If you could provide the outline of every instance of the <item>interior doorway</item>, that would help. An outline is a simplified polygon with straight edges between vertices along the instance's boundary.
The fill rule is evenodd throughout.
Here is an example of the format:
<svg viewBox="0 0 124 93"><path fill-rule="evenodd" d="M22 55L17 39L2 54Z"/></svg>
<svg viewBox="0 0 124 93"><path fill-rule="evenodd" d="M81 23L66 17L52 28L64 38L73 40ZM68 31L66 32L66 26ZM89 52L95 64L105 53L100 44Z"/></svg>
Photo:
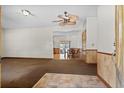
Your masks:
<svg viewBox="0 0 124 93"><path fill-rule="evenodd" d="M68 52L70 49L71 41L61 41L60 44L60 59L68 59L69 58L68 54L69 56L69 52Z"/></svg>
<svg viewBox="0 0 124 93"><path fill-rule="evenodd" d="M53 38L53 51L54 59L57 60L84 60L85 62L86 57L85 59L86 52L85 54L86 44L86 31L80 32L82 31L74 31L70 32L70 31L68 32L60 32L62 33L58 32L54 33Z"/></svg>

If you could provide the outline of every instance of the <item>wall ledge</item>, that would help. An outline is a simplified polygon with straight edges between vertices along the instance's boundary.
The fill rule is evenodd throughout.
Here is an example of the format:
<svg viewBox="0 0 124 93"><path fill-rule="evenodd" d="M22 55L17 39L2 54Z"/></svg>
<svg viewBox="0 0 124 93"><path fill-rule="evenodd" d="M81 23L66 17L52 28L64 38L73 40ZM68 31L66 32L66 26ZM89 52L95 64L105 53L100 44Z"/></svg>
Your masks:
<svg viewBox="0 0 124 93"><path fill-rule="evenodd" d="M97 53L109 55L112 55L112 53L102 52L98 51Z"/></svg>

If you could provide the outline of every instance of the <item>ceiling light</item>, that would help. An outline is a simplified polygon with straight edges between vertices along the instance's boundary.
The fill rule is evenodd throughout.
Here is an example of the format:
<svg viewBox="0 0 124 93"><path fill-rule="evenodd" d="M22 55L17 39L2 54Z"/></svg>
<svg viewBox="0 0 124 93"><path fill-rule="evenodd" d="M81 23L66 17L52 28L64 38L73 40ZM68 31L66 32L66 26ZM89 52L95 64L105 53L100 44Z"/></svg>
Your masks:
<svg viewBox="0 0 124 93"><path fill-rule="evenodd" d="M22 14L26 16L30 15L30 11L26 10L22 10Z"/></svg>

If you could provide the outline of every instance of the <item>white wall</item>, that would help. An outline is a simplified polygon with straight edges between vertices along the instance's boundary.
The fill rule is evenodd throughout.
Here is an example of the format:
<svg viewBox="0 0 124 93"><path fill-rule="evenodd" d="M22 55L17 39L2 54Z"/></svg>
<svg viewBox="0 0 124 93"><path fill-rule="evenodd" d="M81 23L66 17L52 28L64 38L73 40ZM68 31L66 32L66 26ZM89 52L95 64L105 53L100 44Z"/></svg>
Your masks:
<svg viewBox="0 0 124 93"><path fill-rule="evenodd" d="M89 49L97 49L97 18L95 17L88 17L86 21L86 48Z"/></svg>
<svg viewBox="0 0 124 93"><path fill-rule="evenodd" d="M82 32L81 31L75 32L77 31L73 32L70 32L66 34L55 36L54 37L54 48L59 48L60 46L59 47L60 41L71 41L71 46L69 47L74 48L82 48Z"/></svg>
<svg viewBox="0 0 124 93"><path fill-rule="evenodd" d="M14 29L4 30L4 46L5 50L4 57L25 57L42 58L52 58L53 56L53 42L52 31L48 29L39 28L35 28L31 29L30 28L26 29Z"/></svg>
<svg viewBox="0 0 124 93"><path fill-rule="evenodd" d="M98 46L98 51L103 52L112 53L114 49L113 45L114 41L114 38L115 34L114 36L115 31L114 33L115 29L114 31L115 27L115 10L114 6L109 6L111 5L107 6L108 5L104 6L99 6L98 8L98 12L97 10L98 14L98 40L97 38Z"/></svg>

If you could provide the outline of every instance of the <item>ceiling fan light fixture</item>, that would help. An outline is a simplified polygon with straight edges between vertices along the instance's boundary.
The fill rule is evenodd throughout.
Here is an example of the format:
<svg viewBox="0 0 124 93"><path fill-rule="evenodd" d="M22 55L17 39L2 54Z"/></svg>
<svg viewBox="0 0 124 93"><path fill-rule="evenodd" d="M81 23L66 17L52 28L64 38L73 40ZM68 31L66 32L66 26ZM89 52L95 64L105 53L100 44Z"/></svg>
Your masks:
<svg viewBox="0 0 124 93"><path fill-rule="evenodd" d="M64 13L66 17L70 17L69 16L68 12L65 11Z"/></svg>
<svg viewBox="0 0 124 93"><path fill-rule="evenodd" d="M62 19L60 20L62 21L57 20L53 22L59 22L60 27L61 26L70 25L76 25L76 21L77 21L79 17L76 15L69 14L69 13L65 11L64 14L65 15L58 15L58 18Z"/></svg>
<svg viewBox="0 0 124 93"><path fill-rule="evenodd" d="M30 15L30 11L26 10L22 10L22 14L25 16L29 16Z"/></svg>

